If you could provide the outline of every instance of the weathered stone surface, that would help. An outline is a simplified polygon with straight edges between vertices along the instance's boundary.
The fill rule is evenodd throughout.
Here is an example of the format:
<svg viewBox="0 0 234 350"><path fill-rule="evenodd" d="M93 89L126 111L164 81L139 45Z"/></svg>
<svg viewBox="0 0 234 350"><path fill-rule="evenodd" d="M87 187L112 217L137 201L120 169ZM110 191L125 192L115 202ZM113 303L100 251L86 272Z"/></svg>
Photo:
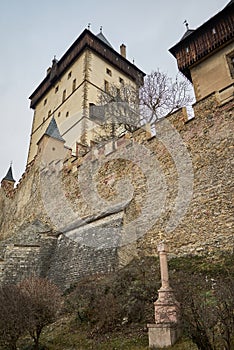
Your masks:
<svg viewBox="0 0 234 350"><path fill-rule="evenodd" d="M221 105L214 94L194 105L195 117L187 122L183 109L166 118L175 129L184 144L183 148L169 139L171 150L163 143L160 134L164 131L156 124L156 136L150 138L148 132L138 131L132 135L126 135L116 143L117 150L105 155L104 147L96 148L78 158L71 156L65 160L63 169L53 162L42 170L41 165L37 160L28 167L16 189L12 198L7 198L0 187L0 281L12 280L16 282L26 275L34 272L48 276L65 289L80 277L91 273L108 272L128 262L135 255L157 255L157 245L162 238L170 244L170 249L175 255L198 254L214 254L221 250L233 250L233 235L231 231L233 214L232 196L233 192L233 100ZM190 178L184 178L184 183L180 183L179 165L175 161L175 156L179 155L183 158L186 153L191 161L193 174L193 188L191 200L184 215L173 230L168 230L168 224L175 211L179 185L185 193L191 184ZM77 232L80 238L78 242L68 238L62 229L71 222L82 222ZM96 233L102 238L102 226L108 228L107 235L101 244L96 247L83 242L81 237L90 237ZM111 227L115 233L121 227L120 234L113 245L107 243L111 238ZM141 152L137 151L135 144L139 145ZM90 164L86 170L84 164ZM47 233L41 233L44 228Z"/></svg>
<svg viewBox="0 0 234 350"><path fill-rule="evenodd" d="M181 333L181 329L176 325L165 324L164 326L155 324L149 324L147 325L148 329L149 343L149 348L154 349L158 349L174 345Z"/></svg>

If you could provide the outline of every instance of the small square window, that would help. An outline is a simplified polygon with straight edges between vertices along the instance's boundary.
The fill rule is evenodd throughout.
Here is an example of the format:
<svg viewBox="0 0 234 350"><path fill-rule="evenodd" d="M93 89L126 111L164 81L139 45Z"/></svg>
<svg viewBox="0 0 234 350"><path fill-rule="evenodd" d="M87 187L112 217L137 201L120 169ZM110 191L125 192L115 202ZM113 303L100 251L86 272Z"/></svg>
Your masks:
<svg viewBox="0 0 234 350"><path fill-rule="evenodd" d="M71 70L68 74L67 80L68 79L70 79L72 74Z"/></svg>
<svg viewBox="0 0 234 350"><path fill-rule="evenodd" d="M58 117L60 117L61 113L60 111L58 114Z"/></svg>
<svg viewBox="0 0 234 350"><path fill-rule="evenodd" d="M110 76L112 76L112 71L108 68L106 68L106 73Z"/></svg>
<svg viewBox="0 0 234 350"><path fill-rule="evenodd" d="M69 115L69 111L66 112L66 117L70 116Z"/></svg>
<svg viewBox="0 0 234 350"><path fill-rule="evenodd" d="M119 78L119 82L122 84L124 84L124 79L120 77Z"/></svg>
<svg viewBox="0 0 234 350"><path fill-rule="evenodd" d="M59 89L59 88L58 84L55 88L55 93L57 93Z"/></svg>
<svg viewBox="0 0 234 350"><path fill-rule="evenodd" d="M47 103L47 99L44 100L44 105L48 104Z"/></svg>

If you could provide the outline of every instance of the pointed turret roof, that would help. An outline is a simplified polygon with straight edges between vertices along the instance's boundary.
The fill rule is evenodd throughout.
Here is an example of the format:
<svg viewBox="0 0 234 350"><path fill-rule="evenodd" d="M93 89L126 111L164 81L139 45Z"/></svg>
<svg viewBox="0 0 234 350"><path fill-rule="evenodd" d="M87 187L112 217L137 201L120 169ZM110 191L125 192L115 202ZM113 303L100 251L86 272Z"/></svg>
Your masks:
<svg viewBox="0 0 234 350"><path fill-rule="evenodd" d="M12 166L11 164L6 175L2 180L2 181L5 180L15 182L14 177L13 179Z"/></svg>
<svg viewBox="0 0 234 350"><path fill-rule="evenodd" d="M187 29L186 31L180 40L181 41L188 37L191 33L192 34L195 30L191 29Z"/></svg>
<svg viewBox="0 0 234 350"><path fill-rule="evenodd" d="M113 48L111 44L110 43L103 34L101 30L100 33L95 36L101 40L110 47Z"/></svg>
<svg viewBox="0 0 234 350"><path fill-rule="evenodd" d="M63 142L65 142L65 141L62 137L59 130L56 122L54 118L54 116L53 116L46 130L44 135L46 135L53 138Z"/></svg>

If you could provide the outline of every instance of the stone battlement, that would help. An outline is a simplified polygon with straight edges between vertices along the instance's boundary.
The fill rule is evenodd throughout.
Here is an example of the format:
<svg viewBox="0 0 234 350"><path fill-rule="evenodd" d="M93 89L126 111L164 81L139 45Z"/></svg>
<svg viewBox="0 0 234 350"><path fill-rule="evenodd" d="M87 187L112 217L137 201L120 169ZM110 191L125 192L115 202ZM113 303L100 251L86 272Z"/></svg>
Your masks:
<svg viewBox="0 0 234 350"><path fill-rule="evenodd" d="M233 237L231 232L233 177L230 164L233 156L233 99L230 94L231 86L227 90L212 94L194 105L194 118L189 120L185 109L181 109L156 124L156 134L152 135L147 128L138 130L131 134L127 133L117 140L100 144L92 143L90 149L78 144L76 155L66 148L62 157L42 162L42 153L38 153L34 160L30 163L15 189L12 197L7 197L0 187L0 282L17 281L24 276L36 273L43 276L47 276L64 289L85 275L95 273L107 273L127 263L134 255L156 255L157 245L162 238L169 243L174 254L182 255L191 254L214 254L219 250L233 250ZM65 147L57 141L53 147Z"/></svg>

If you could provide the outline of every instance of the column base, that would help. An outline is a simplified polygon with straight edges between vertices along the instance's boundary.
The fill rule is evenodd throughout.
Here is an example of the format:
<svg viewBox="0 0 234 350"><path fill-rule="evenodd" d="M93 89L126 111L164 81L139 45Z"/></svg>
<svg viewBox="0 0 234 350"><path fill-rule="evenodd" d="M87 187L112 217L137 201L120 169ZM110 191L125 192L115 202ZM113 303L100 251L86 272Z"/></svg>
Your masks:
<svg viewBox="0 0 234 350"><path fill-rule="evenodd" d="M152 349L159 349L170 346L174 345L179 338L181 334L181 330L178 324L170 323L166 324L147 324L148 329L149 343L149 348Z"/></svg>

